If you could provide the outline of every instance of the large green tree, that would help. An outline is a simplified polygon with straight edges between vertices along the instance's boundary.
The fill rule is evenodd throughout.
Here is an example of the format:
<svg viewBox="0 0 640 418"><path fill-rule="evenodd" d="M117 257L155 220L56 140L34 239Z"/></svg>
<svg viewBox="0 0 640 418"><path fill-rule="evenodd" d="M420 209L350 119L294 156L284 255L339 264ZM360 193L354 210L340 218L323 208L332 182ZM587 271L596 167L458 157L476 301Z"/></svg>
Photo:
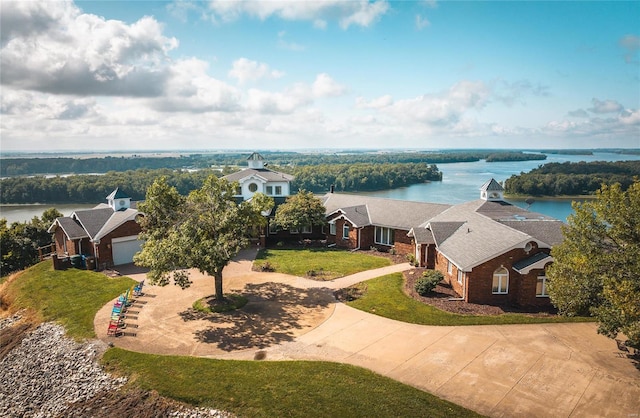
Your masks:
<svg viewBox="0 0 640 418"><path fill-rule="evenodd" d="M598 332L615 339L620 331L627 336L627 345L640 349L640 181L636 180L625 192L618 184L602 187L595 200L574 205L575 214L569 217L567 226L563 229L565 241L551 250L555 261L548 271L549 282L548 287L551 300L563 315L579 315L592 314L599 322Z"/></svg>
<svg viewBox="0 0 640 418"><path fill-rule="evenodd" d="M273 206L273 200L262 194L257 194L249 201L237 203L234 197L236 185L212 175L206 179L202 187L191 192L186 198L181 196L174 187L169 186L165 178L158 179L148 189L145 201L138 207L145 215L141 221L142 231L141 238L145 240L142 250L134 258L135 263L150 269L148 276L152 283L167 285L172 279L176 284L184 288L191 284L187 269L196 268L201 272L214 277L216 299L223 300L223 269L238 252L249 244L249 231L251 226L264 224L266 219L260 214Z"/></svg>
<svg viewBox="0 0 640 418"><path fill-rule="evenodd" d="M289 197L286 202L278 207L275 214L274 221L277 225L285 229L294 229L298 230L300 234L300 239L302 236L302 231L304 227L320 226L326 224L325 213L325 208L321 200L315 196L312 192L301 190L296 194Z"/></svg>

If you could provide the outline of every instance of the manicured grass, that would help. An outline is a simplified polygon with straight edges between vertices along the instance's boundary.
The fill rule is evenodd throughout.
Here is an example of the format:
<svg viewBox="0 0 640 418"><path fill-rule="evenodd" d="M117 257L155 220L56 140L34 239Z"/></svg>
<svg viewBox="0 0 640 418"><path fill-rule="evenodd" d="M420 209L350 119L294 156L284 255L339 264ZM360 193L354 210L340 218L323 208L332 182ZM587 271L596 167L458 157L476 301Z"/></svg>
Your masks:
<svg viewBox="0 0 640 418"><path fill-rule="evenodd" d="M60 271L53 270L52 261L44 261L24 271L7 286L6 295L15 307L22 308L29 308L35 310L44 321L55 321L61 323L66 329L69 335L76 338L90 338L95 337L93 322L95 315L100 308L137 282L127 277L110 278L100 273L85 270L71 269Z"/></svg>
<svg viewBox="0 0 640 418"><path fill-rule="evenodd" d="M258 269L267 261L277 272L299 276L306 276L308 272L312 271L316 273L319 280L328 280L353 274L363 271L391 265L390 259L335 249L320 248L322 249L266 249L260 251L254 264Z"/></svg>
<svg viewBox="0 0 640 418"><path fill-rule="evenodd" d="M499 315L463 315L446 312L415 300L405 294L402 289L404 282L401 272L365 281L357 285L363 289L364 293L362 297L346 304L352 307L392 319L405 322L426 325L476 325L544 323L555 322L586 322L593 321L593 318L578 317L544 316L535 316L511 313Z"/></svg>
<svg viewBox="0 0 640 418"><path fill-rule="evenodd" d="M409 417L413 416L438 417L478 417L476 413L438 398L427 393L358 367L334 363L298 361L274 362L217 360L187 357L148 355L112 348L105 353L103 360L108 370L120 372L135 377L135 384L144 389L158 391L160 395L195 405L222 409L247 417Z"/></svg>

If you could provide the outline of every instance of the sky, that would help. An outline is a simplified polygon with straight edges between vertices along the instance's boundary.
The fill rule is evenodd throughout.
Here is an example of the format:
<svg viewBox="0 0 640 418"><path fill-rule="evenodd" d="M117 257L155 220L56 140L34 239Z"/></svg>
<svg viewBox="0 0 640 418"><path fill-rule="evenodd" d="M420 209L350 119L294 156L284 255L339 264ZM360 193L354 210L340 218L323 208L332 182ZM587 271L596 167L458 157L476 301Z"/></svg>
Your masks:
<svg viewBox="0 0 640 418"><path fill-rule="evenodd" d="M640 1L391 1L387 0L259 1L6 1L0 2L0 151L222 150L385 149L506 148L515 149L640 147Z"/></svg>

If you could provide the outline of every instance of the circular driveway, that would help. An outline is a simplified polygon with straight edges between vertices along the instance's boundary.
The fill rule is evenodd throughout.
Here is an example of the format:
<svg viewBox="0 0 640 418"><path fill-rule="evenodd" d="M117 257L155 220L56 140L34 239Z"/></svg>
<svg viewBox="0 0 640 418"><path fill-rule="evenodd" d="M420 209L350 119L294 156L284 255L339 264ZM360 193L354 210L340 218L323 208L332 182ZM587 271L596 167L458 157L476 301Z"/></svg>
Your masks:
<svg viewBox="0 0 640 418"><path fill-rule="evenodd" d="M640 417L640 366L619 350L615 342L598 334L594 323L577 323L443 327L408 324L366 313L335 302L331 291L356 282L409 268L404 264L362 273L328 282L318 282L281 274L251 272L251 264L256 250L246 250L224 270L225 292L238 291L249 297L249 304L239 312L201 317L190 309L192 302L213 293L213 278L192 274L194 284L186 290L170 285L165 287L145 286L145 294L131 306L124 335L116 338L105 336L112 304L107 305L96 315L95 326L98 337L119 347L140 352L252 360L258 351L267 360L320 360L341 362L361 366L487 415L499 417L525 416L530 417ZM137 280L145 279L144 273L127 274Z"/></svg>

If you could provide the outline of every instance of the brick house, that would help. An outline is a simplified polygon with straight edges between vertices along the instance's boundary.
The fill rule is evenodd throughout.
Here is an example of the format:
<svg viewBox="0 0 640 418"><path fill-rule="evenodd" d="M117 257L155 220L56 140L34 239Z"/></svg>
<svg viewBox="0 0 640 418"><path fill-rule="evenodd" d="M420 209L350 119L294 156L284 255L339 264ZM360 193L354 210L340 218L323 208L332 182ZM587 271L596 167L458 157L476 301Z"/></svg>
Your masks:
<svg viewBox="0 0 640 418"><path fill-rule="evenodd" d="M134 254L140 250L142 243L138 238L141 229L136 220L141 214L136 208L136 204L120 189L116 188L107 198L107 203L99 204L94 209L76 211L67 217L58 217L47 230L54 235L57 258L64 258L76 255L82 255L95 263L95 267L100 269L132 262Z"/></svg>
<svg viewBox="0 0 640 418"><path fill-rule="evenodd" d="M450 205L379 198L352 194L336 193L328 193L322 199L326 209L328 227L327 242L340 247L351 249L369 249L374 247L382 251L389 251L392 247L400 254L410 254L414 252L414 246L408 234L411 229L447 209Z"/></svg>
<svg viewBox="0 0 640 418"><path fill-rule="evenodd" d="M452 206L439 204L403 201L344 194L329 193L323 197L329 224L328 241L339 247L354 249L367 249L374 247L384 250L394 248L400 254L413 254L419 266L440 270L448 283L467 302L483 304L546 308L550 303L546 290L545 267L554 260L549 254L552 247L562 241L561 221L520 208L504 201L504 189L492 178L480 188L480 199Z"/></svg>

